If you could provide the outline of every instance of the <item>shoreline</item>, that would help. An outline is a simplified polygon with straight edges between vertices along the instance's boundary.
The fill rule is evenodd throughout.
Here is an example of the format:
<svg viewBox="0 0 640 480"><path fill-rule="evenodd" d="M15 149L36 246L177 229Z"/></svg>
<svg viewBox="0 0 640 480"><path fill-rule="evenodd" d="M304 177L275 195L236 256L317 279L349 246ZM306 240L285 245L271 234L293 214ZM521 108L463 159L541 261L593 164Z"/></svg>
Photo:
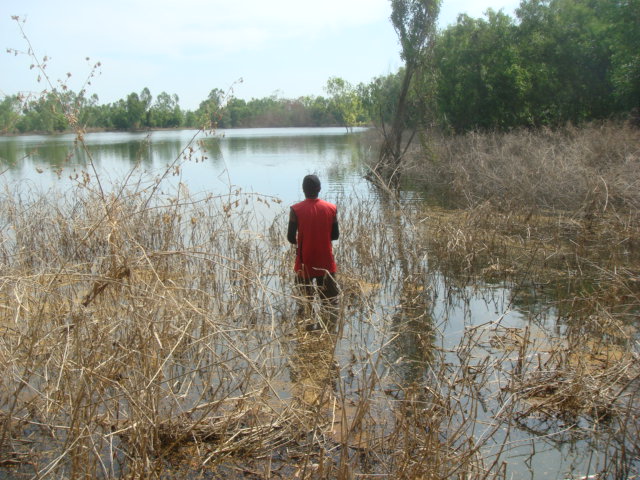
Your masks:
<svg viewBox="0 0 640 480"><path fill-rule="evenodd" d="M139 133L161 131L202 130L202 128L185 126L183 127L166 127L131 129L88 128L82 129L80 133L74 129L55 132L39 131L22 132L4 133L0 133L0 138L7 137L38 136L49 136L75 134L100 133ZM257 129L274 128L285 128L289 129L302 128L346 128L342 125L300 125L296 126L250 126L213 129L210 131L225 130ZM359 125L352 128L374 128L374 125Z"/></svg>

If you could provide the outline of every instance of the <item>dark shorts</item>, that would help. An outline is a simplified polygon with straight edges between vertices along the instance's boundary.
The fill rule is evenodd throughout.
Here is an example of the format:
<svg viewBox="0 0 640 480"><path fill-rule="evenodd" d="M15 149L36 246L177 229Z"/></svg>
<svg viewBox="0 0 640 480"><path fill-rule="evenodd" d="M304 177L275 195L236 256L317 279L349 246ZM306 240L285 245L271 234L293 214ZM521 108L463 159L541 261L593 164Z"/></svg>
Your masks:
<svg viewBox="0 0 640 480"><path fill-rule="evenodd" d="M336 279L336 274L328 275L309 278L304 278L296 274L296 286L301 289L304 296L312 297L317 290L322 298L330 299L338 296L339 292L339 288Z"/></svg>

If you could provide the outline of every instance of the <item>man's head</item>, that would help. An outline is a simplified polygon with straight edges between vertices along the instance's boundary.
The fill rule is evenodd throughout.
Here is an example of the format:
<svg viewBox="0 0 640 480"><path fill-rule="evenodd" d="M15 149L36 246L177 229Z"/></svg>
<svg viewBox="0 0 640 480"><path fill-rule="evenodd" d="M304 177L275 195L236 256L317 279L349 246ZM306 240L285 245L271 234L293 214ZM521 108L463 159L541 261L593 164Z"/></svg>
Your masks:
<svg viewBox="0 0 640 480"><path fill-rule="evenodd" d="M306 198L316 198L321 190L321 183L319 179L316 175L308 175L304 177L302 184L302 188Z"/></svg>

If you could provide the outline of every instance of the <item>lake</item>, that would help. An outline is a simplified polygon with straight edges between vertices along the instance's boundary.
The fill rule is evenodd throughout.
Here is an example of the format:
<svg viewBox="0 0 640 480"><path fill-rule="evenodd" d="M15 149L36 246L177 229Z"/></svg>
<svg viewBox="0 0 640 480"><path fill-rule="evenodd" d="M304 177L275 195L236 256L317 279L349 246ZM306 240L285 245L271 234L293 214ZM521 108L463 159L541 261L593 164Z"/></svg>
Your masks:
<svg viewBox="0 0 640 480"><path fill-rule="evenodd" d="M288 203L301 199L300 181L307 173L318 173L324 182L323 195L331 196L348 191L366 191L366 183L362 178L364 172L361 162L363 144L357 138L365 129L355 129L354 134L347 135L344 128L298 128L294 129L254 129L222 130L210 135L187 130L177 131L157 131L149 133L93 133L86 135L85 142L99 176L108 181L119 181L136 165L140 166L140 173L152 179L164 174L168 166L176 163L181 164L179 175L170 174L167 183L174 186L179 182L186 184L193 195L200 192L221 193L240 186L245 192L254 192L277 197ZM69 177L87 168L87 153L74 146L75 135L0 137L0 160L6 169L3 176L5 183L23 183L25 189L45 190L50 188L63 189L68 185ZM190 144L196 149L189 160L185 162L185 147Z"/></svg>
<svg viewBox="0 0 640 480"><path fill-rule="evenodd" d="M301 180L307 173L317 173L323 182L322 197L338 203L339 211L355 202L377 206L380 197L363 177L367 171L364 161L371 152L366 128L347 132L342 128L302 129L252 129L220 131L208 135L194 131L164 131L133 133L90 133L85 136L84 147L75 144L75 135L0 137L0 161L3 167L2 179L10 192L13 188L26 196L51 190L64 191L88 178L90 185L95 185L98 177L106 190L119 187L124 181L151 189L162 178L161 189L168 194L180 185L195 196L218 195L238 191L278 199L280 207L262 208L255 214L267 223L280 218L283 242L287 206L302 199ZM505 286L480 284L453 290L445 279L435 275L429 286L432 303L428 308L437 347L450 351L451 361L457 361L456 348L465 331L499 322L501 328L522 330L530 325L531 317L525 308L513 304L510 300L511 291ZM574 441L555 441L555 436L537 436L523 430L503 437L501 433L494 434L496 439L508 438L508 473L518 478L560 478L592 472L594 465L603 453ZM411 362L416 350L415 339L397 333L398 342L386 346L406 383L424 376ZM372 310L382 317L392 315L397 305L383 286L381 294L372 298ZM348 363L347 356L352 353L351 341L363 330L346 330L336 354L340 364ZM553 315L553 311L535 315L536 321L544 325ZM490 422L489 410L477 414L482 421ZM348 255L337 241L335 256ZM411 202L419 202L423 195L414 191ZM498 440L487 451L494 451L501 445ZM372 335L368 341L386 343ZM349 224L344 222L340 229L349 230ZM383 280L369 278L370 285ZM413 293L417 296L421 291L417 286Z"/></svg>

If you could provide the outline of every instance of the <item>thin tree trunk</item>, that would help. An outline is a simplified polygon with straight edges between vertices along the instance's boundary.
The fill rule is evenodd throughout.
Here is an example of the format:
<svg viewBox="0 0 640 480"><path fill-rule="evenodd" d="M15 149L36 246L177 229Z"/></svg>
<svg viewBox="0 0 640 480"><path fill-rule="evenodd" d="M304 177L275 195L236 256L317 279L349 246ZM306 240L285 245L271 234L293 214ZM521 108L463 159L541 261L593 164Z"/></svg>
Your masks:
<svg viewBox="0 0 640 480"><path fill-rule="evenodd" d="M398 186L400 180L403 152L402 139L405 123L405 117L406 105L411 81L415 72L415 67L411 64L407 64L405 71L396 109L390 131L386 131L383 125L383 142L381 147L378 166L376 173L386 182L391 186Z"/></svg>

